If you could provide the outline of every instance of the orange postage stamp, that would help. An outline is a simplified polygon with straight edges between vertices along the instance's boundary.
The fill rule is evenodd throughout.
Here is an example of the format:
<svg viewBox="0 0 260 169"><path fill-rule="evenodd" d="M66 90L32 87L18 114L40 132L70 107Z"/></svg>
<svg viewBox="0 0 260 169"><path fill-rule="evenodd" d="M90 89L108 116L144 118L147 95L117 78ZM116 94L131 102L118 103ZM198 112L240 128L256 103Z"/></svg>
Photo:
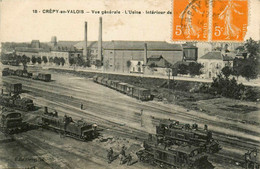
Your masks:
<svg viewBox="0 0 260 169"><path fill-rule="evenodd" d="M173 19L172 36L172 40L174 41L178 40L189 41L204 41L208 40L208 27L209 5L209 0L174 0L173 3Z"/></svg>
<svg viewBox="0 0 260 169"><path fill-rule="evenodd" d="M213 7L212 28L212 41L243 41L247 31L248 21L248 1L246 0L213 0Z"/></svg>

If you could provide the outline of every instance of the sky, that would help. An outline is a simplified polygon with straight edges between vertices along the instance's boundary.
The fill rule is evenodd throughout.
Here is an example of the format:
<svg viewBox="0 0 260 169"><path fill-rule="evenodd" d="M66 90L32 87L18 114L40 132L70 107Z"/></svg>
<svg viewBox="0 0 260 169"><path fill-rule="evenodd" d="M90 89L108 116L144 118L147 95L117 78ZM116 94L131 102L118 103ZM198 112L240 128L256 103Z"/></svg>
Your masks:
<svg viewBox="0 0 260 169"><path fill-rule="evenodd" d="M84 40L84 22L88 21L88 39L89 41L98 39L98 27L99 17L102 16L103 20L103 40L135 40L158 41L170 41L171 37L171 32L172 14L145 14L146 10L163 11L172 11L172 0L87 0L4 0L0 1L0 42L29 42L36 39L42 42L49 42L52 36L57 36L57 40L79 41ZM245 39L252 36L254 40L259 40L260 12L260 0L250 0L250 11L248 31ZM78 14L42 13L45 11L50 9L59 10L83 10L91 13ZM91 10L102 11L107 10L120 11L122 14L92 14ZM124 11L132 10L144 12L141 14L124 14ZM33 10L37 10L37 13L33 13Z"/></svg>

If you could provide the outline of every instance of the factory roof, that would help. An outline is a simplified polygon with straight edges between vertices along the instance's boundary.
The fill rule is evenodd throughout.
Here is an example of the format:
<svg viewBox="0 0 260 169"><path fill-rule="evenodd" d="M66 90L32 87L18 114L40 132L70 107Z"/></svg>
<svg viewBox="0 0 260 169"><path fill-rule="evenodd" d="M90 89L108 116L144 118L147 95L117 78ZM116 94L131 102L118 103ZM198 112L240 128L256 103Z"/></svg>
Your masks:
<svg viewBox="0 0 260 169"><path fill-rule="evenodd" d="M171 44L164 41L119 41L115 40L117 41L103 41L102 44L103 49L122 50L144 50L144 46L145 42L147 45L147 49L150 50L166 50L175 51L182 50L182 46L179 44ZM88 47L98 48L98 41L88 41ZM79 49L83 49L84 45L84 41L82 41L74 45L75 47Z"/></svg>
<svg viewBox="0 0 260 169"><path fill-rule="evenodd" d="M98 46L98 41L88 41L87 47L88 46L90 48L97 48ZM75 44L74 43L74 47L76 47L78 49L83 49L85 44L85 42L83 41L81 41L79 42ZM110 44L110 41L104 41L102 42L102 46L104 49L109 42Z"/></svg>
<svg viewBox="0 0 260 169"><path fill-rule="evenodd" d="M188 43L186 43L181 45L183 46L181 47L186 48L190 48L188 49L192 48L195 49L199 47L193 46L195 45Z"/></svg>
<svg viewBox="0 0 260 169"><path fill-rule="evenodd" d="M231 61L233 60L236 55L232 53L227 53L224 55L219 51L212 51L214 52L209 52L201 57L200 59L205 59L216 60Z"/></svg>
<svg viewBox="0 0 260 169"><path fill-rule="evenodd" d="M27 52L36 53L46 51L45 49L41 48L36 48L22 47L15 47L15 50L19 52Z"/></svg>
<svg viewBox="0 0 260 169"><path fill-rule="evenodd" d="M222 55L220 51L211 51L213 52L209 52L201 57L200 59L204 59L217 60L222 60L222 58L223 60Z"/></svg>
<svg viewBox="0 0 260 169"><path fill-rule="evenodd" d="M147 46L147 50L164 50L177 51L182 50L182 46L179 44L171 44L164 41L112 41L105 47L103 48L107 49L122 50L144 50L144 45L146 42Z"/></svg>

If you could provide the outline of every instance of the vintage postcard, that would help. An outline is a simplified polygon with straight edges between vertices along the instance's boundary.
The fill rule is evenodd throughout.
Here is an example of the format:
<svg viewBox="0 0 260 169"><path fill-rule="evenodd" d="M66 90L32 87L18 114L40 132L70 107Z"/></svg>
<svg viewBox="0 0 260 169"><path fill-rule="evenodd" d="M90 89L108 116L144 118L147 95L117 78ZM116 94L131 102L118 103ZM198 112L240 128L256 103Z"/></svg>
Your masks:
<svg viewBox="0 0 260 169"><path fill-rule="evenodd" d="M0 0L0 89L0 169L95 169L126 169L188 168L203 169L259 169L260 161L260 43L259 39L260 33L260 0L254 0L46 0Z"/></svg>

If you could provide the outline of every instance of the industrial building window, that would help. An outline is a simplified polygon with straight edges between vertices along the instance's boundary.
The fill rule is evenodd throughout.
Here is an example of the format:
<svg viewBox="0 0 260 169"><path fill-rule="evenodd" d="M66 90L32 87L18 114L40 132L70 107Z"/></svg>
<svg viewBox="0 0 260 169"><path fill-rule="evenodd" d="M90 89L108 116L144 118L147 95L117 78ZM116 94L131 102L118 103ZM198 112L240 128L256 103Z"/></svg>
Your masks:
<svg viewBox="0 0 260 169"><path fill-rule="evenodd" d="M112 50L110 53L111 54L113 54Z"/></svg>
<svg viewBox="0 0 260 169"><path fill-rule="evenodd" d="M109 66L112 67L112 65Z"/></svg>

